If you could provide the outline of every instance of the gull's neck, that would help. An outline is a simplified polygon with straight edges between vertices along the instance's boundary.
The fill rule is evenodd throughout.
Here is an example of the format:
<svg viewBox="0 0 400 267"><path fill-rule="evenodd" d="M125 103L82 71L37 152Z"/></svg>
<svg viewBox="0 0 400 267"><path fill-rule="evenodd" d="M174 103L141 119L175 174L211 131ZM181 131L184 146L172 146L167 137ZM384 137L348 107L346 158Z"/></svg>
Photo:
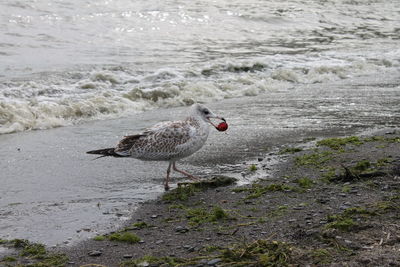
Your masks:
<svg viewBox="0 0 400 267"><path fill-rule="evenodd" d="M186 122L187 121L194 126L194 127L203 129L207 131L209 130L209 126L210 126L208 122L207 122L201 117L197 114L191 114L186 118Z"/></svg>

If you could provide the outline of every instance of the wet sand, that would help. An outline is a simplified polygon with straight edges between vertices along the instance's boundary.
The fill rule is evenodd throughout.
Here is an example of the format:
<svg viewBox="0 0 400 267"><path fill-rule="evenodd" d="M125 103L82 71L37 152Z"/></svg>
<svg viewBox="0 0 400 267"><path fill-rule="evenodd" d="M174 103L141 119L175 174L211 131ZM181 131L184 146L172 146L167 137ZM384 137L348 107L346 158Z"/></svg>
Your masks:
<svg viewBox="0 0 400 267"><path fill-rule="evenodd" d="M125 227L116 232L87 241L69 249L60 250L69 256L69 266L80 266L84 264L100 264L104 266L302 266L309 264L335 266L395 266L400 264L400 229L397 223L399 218L400 162L400 129L387 129L350 139L342 138L343 144L332 148L317 143L291 142L285 147L307 147L304 151L292 152L282 149L284 160L277 166L272 177L263 177L254 184L240 187L233 185L223 187L193 190L187 186L165 194L156 200L145 203L134 215ZM310 159L309 155L330 152L328 161L313 158L316 162L304 163L299 160ZM258 172L264 172L268 167L268 155L255 165ZM129 243L129 239L121 239L125 235L137 236L141 240ZM343 166L350 169L354 176L347 174ZM363 170L359 167L367 163L371 164ZM262 260L260 254L269 255L267 259ZM244 164L243 169L250 166Z"/></svg>

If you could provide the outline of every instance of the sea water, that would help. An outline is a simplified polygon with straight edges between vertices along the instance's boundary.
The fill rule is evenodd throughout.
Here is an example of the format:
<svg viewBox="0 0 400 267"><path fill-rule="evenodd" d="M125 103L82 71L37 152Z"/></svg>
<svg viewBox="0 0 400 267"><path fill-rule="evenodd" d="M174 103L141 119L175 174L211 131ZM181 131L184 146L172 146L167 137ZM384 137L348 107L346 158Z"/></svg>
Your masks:
<svg viewBox="0 0 400 267"><path fill-rule="evenodd" d="M207 102L229 98L264 95L273 90L292 88L299 84L323 83L365 74L372 74L399 67L400 51L400 2L395 0L370 0L286 1L270 0L226 1L222 0L206 1L155 1L108 0L98 1L80 0L70 1L24 0L24 1L0 1L0 134L57 127L93 120L99 120L127 116L148 110L188 105L194 102Z"/></svg>

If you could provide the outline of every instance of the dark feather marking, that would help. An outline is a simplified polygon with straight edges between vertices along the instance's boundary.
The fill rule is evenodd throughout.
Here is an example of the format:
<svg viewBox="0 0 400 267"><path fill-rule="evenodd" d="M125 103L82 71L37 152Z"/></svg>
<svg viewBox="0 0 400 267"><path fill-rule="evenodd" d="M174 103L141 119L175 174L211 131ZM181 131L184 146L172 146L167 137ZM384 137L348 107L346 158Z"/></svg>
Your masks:
<svg viewBox="0 0 400 267"><path fill-rule="evenodd" d="M145 136L147 135L141 134L136 134L138 135L133 135L125 136L119 143L115 149L115 152L120 152L130 150L133 146L141 137Z"/></svg>
<svg viewBox="0 0 400 267"><path fill-rule="evenodd" d="M88 154L96 154L103 155L96 158L94 159L97 159L103 157L109 156L118 157L127 157L125 156L120 155L115 152L115 148L107 148L105 149L94 150L86 152Z"/></svg>

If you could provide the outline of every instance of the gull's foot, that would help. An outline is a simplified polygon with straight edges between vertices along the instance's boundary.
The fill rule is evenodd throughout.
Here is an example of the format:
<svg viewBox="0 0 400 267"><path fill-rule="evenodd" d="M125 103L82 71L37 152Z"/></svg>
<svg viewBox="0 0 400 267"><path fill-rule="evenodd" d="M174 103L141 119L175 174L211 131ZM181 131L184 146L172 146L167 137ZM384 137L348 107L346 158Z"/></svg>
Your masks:
<svg viewBox="0 0 400 267"><path fill-rule="evenodd" d="M170 188L168 184L165 184L164 187L165 191L169 191Z"/></svg>

